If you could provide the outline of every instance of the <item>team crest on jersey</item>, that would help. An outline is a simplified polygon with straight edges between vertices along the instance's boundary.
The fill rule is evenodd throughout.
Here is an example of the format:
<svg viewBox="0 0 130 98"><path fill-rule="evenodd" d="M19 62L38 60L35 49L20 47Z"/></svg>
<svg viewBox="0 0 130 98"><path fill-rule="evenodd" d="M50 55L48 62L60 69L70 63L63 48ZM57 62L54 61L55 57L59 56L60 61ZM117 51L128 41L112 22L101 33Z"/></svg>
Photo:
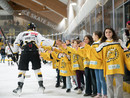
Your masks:
<svg viewBox="0 0 130 98"><path fill-rule="evenodd" d="M110 47L107 51L107 62L113 61L117 59L119 55L119 53L117 49L113 47L111 49Z"/></svg>
<svg viewBox="0 0 130 98"><path fill-rule="evenodd" d="M79 56L78 55L73 55L73 62L74 64L77 60L78 62Z"/></svg>
<svg viewBox="0 0 130 98"><path fill-rule="evenodd" d="M66 66L66 64L63 59L61 63L62 67L60 68L65 68Z"/></svg>
<svg viewBox="0 0 130 98"><path fill-rule="evenodd" d="M130 58L130 53L127 53L126 56L128 58Z"/></svg>

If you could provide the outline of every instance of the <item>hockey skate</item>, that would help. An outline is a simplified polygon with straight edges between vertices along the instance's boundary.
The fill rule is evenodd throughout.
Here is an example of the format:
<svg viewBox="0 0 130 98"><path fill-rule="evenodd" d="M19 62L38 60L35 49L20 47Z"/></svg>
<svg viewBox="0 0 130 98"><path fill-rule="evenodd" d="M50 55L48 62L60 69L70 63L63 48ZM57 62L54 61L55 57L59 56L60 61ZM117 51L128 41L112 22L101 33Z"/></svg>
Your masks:
<svg viewBox="0 0 130 98"><path fill-rule="evenodd" d="M17 88L13 90L13 94L19 95L20 96L22 92L23 83L22 82L18 82L18 87Z"/></svg>
<svg viewBox="0 0 130 98"><path fill-rule="evenodd" d="M38 90L38 92L43 93L44 93L45 87L43 86L44 87L39 87Z"/></svg>
<svg viewBox="0 0 130 98"><path fill-rule="evenodd" d="M43 85L43 81L38 81L39 86L38 91L39 92L44 93L45 87Z"/></svg>
<svg viewBox="0 0 130 98"><path fill-rule="evenodd" d="M22 88L19 87L13 90L14 95L15 94L20 96L22 92Z"/></svg>

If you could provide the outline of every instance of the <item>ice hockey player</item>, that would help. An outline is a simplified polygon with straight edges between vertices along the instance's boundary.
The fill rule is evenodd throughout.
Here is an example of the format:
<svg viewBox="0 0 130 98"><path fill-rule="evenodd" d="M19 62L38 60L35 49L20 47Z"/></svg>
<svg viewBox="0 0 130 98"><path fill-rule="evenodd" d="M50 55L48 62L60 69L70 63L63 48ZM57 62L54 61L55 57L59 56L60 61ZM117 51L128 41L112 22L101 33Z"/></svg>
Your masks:
<svg viewBox="0 0 130 98"><path fill-rule="evenodd" d="M11 61L12 54L10 49L11 48L12 50L13 48L13 47L11 43L9 43L10 47L10 48L9 48L8 44L5 49L5 54L6 52L8 60L8 64L9 66L11 62L11 65L14 65L12 59Z"/></svg>
<svg viewBox="0 0 130 98"><path fill-rule="evenodd" d="M32 69L34 70L36 77L37 78L40 90L42 90L44 93L45 88L43 84L43 80L42 75L40 68L41 68L41 64L38 48L39 45L42 44L44 45L44 43L48 45L53 44L54 40L52 43L49 43L51 42L47 40L49 39L45 39L39 32L35 31L36 27L34 23L29 23L27 27L27 31L26 31L19 33L19 34L16 39L14 43L14 51L13 49L14 55L18 52L20 45L22 45L22 49L21 56L19 62L18 68L19 72L18 77L19 81L18 79L18 86L17 88L13 90L13 93L20 95L22 93L22 89L24 82L26 70L27 72L29 69L29 62L33 63L32 64ZM12 60L16 61L15 56L13 56Z"/></svg>

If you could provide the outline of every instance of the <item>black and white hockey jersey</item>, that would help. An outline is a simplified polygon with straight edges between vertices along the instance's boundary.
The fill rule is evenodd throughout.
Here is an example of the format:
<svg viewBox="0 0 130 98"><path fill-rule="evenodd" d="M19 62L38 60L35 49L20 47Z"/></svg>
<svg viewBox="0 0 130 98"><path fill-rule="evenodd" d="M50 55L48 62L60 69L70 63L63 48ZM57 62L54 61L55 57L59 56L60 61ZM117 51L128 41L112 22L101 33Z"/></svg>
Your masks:
<svg viewBox="0 0 130 98"><path fill-rule="evenodd" d="M27 43L34 42L37 47L38 47L42 44L44 46L52 46L54 44L54 40L48 39L47 39L40 34L40 33L36 31L28 30L29 31L25 31L20 33L19 34L16 39L14 43L14 47L13 52L16 53L19 51L19 48L22 42L22 47L26 45Z"/></svg>

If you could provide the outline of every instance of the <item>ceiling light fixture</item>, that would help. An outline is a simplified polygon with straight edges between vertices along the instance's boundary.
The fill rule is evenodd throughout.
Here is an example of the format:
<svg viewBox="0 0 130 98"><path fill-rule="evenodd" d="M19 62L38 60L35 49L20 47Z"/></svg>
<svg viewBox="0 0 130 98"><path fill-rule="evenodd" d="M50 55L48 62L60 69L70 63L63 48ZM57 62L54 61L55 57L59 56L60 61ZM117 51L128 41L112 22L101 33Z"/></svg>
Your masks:
<svg viewBox="0 0 130 98"><path fill-rule="evenodd" d="M72 4L70 5L76 6L78 4L74 2L73 2L69 4Z"/></svg>
<svg viewBox="0 0 130 98"><path fill-rule="evenodd" d="M23 15L20 13L18 13L18 15Z"/></svg>

